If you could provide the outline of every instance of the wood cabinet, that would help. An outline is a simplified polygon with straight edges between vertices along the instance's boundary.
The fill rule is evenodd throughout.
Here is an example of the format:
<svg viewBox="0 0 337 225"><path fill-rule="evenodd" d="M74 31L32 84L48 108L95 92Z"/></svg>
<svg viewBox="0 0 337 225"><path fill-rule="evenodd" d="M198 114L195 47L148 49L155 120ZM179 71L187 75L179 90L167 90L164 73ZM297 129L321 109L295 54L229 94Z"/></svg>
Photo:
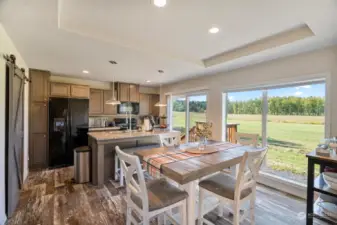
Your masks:
<svg viewBox="0 0 337 225"><path fill-rule="evenodd" d="M70 97L70 92L71 86L70 84L58 83L51 83L50 86L50 96L53 97Z"/></svg>
<svg viewBox="0 0 337 225"><path fill-rule="evenodd" d="M38 133L47 134L48 132L48 103L46 102L32 102L30 108L31 106L30 124L32 133Z"/></svg>
<svg viewBox="0 0 337 225"><path fill-rule="evenodd" d="M130 90L129 99L130 102L139 102L140 100L139 85L131 84L130 83L129 90Z"/></svg>
<svg viewBox="0 0 337 225"><path fill-rule="evenodd" d="M119 92L118 96L118 100L124 102L128 102L130 98L130 85L126 83L119 83L118 88Z"/></svg>
<svg viewBox="0 0 337 225"><path fill-rule="evenodd" d="M140 106L139 104L140 109L139 114L142 115L149 115L150 113L150 95L148 94L140 94Z"/></svg>
<svg viewBox="0 0 337 225"><path fill-rule="evenodd" d="M41 102L48 101L48 85L50 74L48 71L43 71L34 69L31 69L29 70L31 82L30 88L31 90L31 101L39 101Z"/></svg>
<svg viewBox="0 0 337 225"><path fill-rule="evenodd" d="M103 93L104 97L103 95L103 114L106 115L116 115L117 113L117 106L115 105L105 104L107 100L111 99L112 97L112 90L104 90ZM115 90L115 96L117 96L117 92Z"/></svg>
<svg viewBox="0 0 337 225"><path fill-rule="evenodd" d="M159 116L159 107L156 107L155 105L159 100L159 95L155 94L140 94L140 115L148 115L150 114L154 116Z"/></svg>
<svg viewBox="0 0 337 225"><path fill-rule="evenodd" d="M48 143L48 117L49 85L50 73L49 71L45 71L33 69L29 69L31 82L30 84L29 115L29 168L34 169L43 169L48 167L48 150L49 152Z"/></svg>
<svg viewBox="0 0 337 225"><path fill-rule="evenodd" d="M89 86L77 85L71 85L71 92L70 96L73 98L80 98L89 99L90 94L90 90Z"/></svg>
<svg viewBox="0 0 337 225"><path fill-rule="evenodd" d="M104 110L103 105L103 100L104 98L103 93L104 95L103 90L95 89L90 89L89 107L89 114L93 115L94 114L103 114Z"/></svg>
<svg viewBox="0 0 337 225"><path fill-rule="evenodd" d="M151 94L150 97L150 113L154 116L159 116L160 111L160 107L155 106L155 104L159 102L160 98L161 97L157 94Z"/></svg>
<svg viewBox="0 0 337 225"><path fill-rule="evenodd" d="M122 83L118 83L118 91L119 89L118 96L118 100L122 102L139 102L139 97L140 99L139 92L139 85L134 84Z"/></svg>
<svg viewBox="0 0 337 225"><path fill-rule="evenodd" d="M48 147L47 134L32 134L31 137L30 149L29 154L29 160L30 168L47 168L48 166L48 153L47 151Z"/></svg>

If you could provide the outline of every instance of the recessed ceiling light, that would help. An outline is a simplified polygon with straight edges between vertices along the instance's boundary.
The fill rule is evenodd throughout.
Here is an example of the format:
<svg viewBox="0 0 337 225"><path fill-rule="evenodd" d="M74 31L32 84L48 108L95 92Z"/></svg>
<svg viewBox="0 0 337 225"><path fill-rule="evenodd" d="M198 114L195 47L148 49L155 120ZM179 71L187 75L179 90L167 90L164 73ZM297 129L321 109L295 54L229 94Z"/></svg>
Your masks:
<svg viewBox="0 0 337 225"><path fill-rule="evenodd" d="M89 74L89 71L85 70L83 70L82 73L87 74Z"/></svg>
<svg viewBox="0 0 337 225"><path fill-rule="evenodd" d="M210 33L214 34L219 32L219 28L217 27L213 27L209 29L209 33Z"/></svg>
<svg viewBox="0 0 337 225"><path fill-rule="evenodd" d="M164 7L166 4L167 3L166 0L154 0L153 2L155 6L160 7Z"/></svg>
<svg viewBox="0 0 337 225"><path fill-rule="evenodd" d="M114 64L114 65L118 63L117 62L112 60L110 60L109 63Z"/></svg>
<svg viewBox="0 0 337 225"><path fill-rule="evenodd" d="M145 82L149 83L152 81L148 80Z"/></svg>
<svg viewBox="0 0 337 225"><path fill-rule="evenodd" d="M158 70L159 73L164 73L164 71L162 70Z"/></svg>

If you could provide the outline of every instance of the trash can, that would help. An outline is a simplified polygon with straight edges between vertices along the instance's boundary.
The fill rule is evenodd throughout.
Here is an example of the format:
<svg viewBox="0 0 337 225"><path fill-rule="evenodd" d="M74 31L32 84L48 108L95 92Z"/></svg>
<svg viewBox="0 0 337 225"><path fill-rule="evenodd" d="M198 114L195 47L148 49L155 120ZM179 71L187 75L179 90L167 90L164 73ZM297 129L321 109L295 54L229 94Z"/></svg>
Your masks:
<svg viewBox="0 0 337 225"><path fill-rule="evenodd" d="M91 163L90 160L91 154L91 150L89 146L83 146L74 149L74 179L76 183L86 183L90 181L90 167Z"/></svg>

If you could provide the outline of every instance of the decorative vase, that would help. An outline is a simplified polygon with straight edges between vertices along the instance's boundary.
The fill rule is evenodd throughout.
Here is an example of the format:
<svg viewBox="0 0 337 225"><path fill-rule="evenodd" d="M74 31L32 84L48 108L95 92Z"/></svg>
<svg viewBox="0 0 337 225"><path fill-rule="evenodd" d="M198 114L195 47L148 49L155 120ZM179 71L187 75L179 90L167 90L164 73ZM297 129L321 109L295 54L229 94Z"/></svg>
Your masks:
<svg viewBox="0 0 337 225"><path fill-rule="evenodd" d="M200 137L200 140L198 145L198 149L201 150L201 151L206 149L207 141L207 137Z"/></svg>

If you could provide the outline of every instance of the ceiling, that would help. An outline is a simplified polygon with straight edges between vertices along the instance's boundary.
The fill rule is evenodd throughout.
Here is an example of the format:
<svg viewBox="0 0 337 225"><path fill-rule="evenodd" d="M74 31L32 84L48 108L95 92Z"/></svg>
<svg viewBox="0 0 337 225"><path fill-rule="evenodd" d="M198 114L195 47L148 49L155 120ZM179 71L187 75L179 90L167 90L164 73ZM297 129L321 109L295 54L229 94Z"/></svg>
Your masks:
<svg viewBox="0 0 337 225"><path fill-rule="evenodd" d="M153 85L188 79L192 77L217 73L303 52L321 48L337 43L337 0L256 0L252 1L240 0L169 0L166 6L162 8L155 7L150 0L2 0L0 4L0 20L29 67L48 70L54 73L95 80L108 81L113 80L145 84L148 79ZM207 66L205 60L241 48L253 44L303 25L308 26L314 35L296 41L260 51L238 56L222 61L218 58L217 63ZM220 32L212 35L207 31L213 26L219 27ZM108 60L114 60L119 64L115 65L109 64ZM83 74L82 70L88 70L90 74ZM157 70L164 70L164 74L159 74Z"/></svg>

